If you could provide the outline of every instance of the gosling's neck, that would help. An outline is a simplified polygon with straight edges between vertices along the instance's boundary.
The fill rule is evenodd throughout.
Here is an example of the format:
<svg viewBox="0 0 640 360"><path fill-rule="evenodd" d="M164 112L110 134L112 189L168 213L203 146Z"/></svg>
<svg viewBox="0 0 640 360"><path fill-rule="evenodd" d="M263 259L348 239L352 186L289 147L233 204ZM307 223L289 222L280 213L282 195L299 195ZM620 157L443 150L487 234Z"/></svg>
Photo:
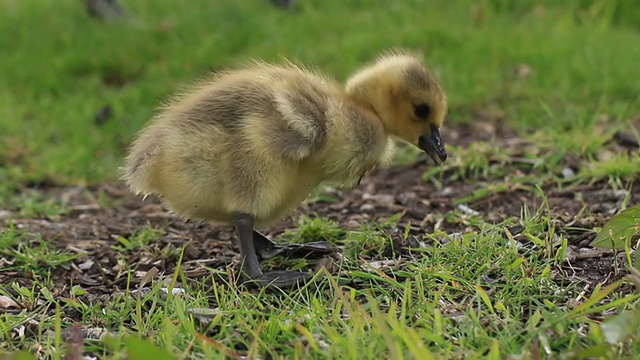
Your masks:
<svg viewBox="0 0 640 360"><path fill-rule="evenodd" d="M391 102L391 94L383 94L384 89L377 85L379 84L374 74L369 74L367 70L355 75L347 81L345 88L348 97L352 102L365 109L371 112L383 127L386 134L391 136L396 134L395 123L388 120L392 118L389 112L394 106ZM376 99L376 101L371 100Z"/></svg>

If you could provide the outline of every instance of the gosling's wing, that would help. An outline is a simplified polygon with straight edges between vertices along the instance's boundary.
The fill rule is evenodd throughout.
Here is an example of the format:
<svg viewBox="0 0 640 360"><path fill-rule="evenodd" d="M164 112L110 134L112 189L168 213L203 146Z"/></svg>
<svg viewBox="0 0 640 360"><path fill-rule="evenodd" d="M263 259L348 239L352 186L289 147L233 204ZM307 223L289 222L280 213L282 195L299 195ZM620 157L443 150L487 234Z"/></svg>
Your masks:
<svg viewBox="0 0 640 360"><path fill-rule="evenodd" d="M283 129L274 138L274 146L286 156L296 160L300 160L321 149L325 142L327 130L327 112L330 100L329 93L322 83L317 83L308 79L290 79L281 87L275 89L274 96L277 111L281 116Z"/></svg>

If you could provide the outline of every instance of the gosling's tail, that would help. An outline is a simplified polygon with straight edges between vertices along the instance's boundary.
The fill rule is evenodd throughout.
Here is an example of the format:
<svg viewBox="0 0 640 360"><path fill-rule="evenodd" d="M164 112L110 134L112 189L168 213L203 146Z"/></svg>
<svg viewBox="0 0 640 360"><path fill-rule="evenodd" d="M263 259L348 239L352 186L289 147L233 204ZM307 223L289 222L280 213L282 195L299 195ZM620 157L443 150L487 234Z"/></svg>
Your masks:
<svg viewBox="0 0 640 360"><path fill-rule="evenodd" d="M130 149L125 161L125 165L121 169L122 179L134 194L146 196L156 192L156 186L153 184L158 180L156 174L157 166L157 162L160 155L160 147L158 144L158 140L148 134L143 134L135 141Z"/></svg>

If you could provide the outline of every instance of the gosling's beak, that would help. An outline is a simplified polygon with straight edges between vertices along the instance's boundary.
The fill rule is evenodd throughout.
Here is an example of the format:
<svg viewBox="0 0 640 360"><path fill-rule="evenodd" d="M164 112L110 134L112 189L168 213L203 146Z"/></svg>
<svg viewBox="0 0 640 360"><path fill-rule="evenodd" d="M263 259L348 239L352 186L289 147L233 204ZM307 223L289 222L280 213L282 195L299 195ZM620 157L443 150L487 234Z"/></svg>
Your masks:
<svg viewBox="0 0 640 360"><path fill-rule="evenodd" d="M418 138L418 147L424 151L433 159L436 164L440 164L447 160L447 153L439 131L438 129L433 129L430 135L428 136L423 135Z"/></svg>

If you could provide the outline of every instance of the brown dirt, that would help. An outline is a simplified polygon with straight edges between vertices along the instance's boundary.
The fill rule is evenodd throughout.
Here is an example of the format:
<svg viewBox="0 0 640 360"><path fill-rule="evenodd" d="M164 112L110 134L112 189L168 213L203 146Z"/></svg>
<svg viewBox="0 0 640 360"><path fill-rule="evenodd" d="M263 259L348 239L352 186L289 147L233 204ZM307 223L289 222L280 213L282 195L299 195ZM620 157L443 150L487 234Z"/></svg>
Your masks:
<svg viewBox="0 0 640 360"><path fill-rule="evenodd" d="M52 274L56 289L50 289L54 296L67 296L71 284L80 284L92 297L97 298L125 290L128 280L123 263L131 264L141 273L131 279L133 286L142 281L146 272L154 267L162 273L172 274L179 257L179 248L189 242L184 254L183 267L188 277L195 280L211 274L204 266L222 268L234 265L239 259L232 227L183 221L167 213L155 198L142 200L129 194L121 183L106 183L95 186L66 188L54 187L38 190L63 202L70 212L53 219L42 218L16 219L14 213L4 211L4 225L8 227L9 221L32 234L41 234L43 240L52 240L56 247L83 254L64 266L56 268ZM497 224L506 219L519 219L524 205L534 214L542 206L543 199L537 192L514 186L475 201L468 202L461 208L454 203L484 186L504 182L504 178L487 178L480 181L451 180L453 170L444 172L441 185L436 181L423 181L423 174L431 166L425 161L419 161L413 165L380 170L352 190L334 190L329 194L338 200L334 202L318 201L304 204L291 216L273 228L266 229L266 233L276 237L284 231L295 227L295 220L299 214L311 214L335 220L343 227L350 228L401 214L396 227L386 229L395 239L394 249L400 249L436 229L448 234L472 231L475 227L460 217L444 216L453 212L476 212L484 219ZM605 182L561 188L553 181L541 185L558 233L564 234L570 245L565 265L556 270L568 279L579 279L589 282L599 282L616 277L615 256L610 252L590 248L588 244L596 234L589 229L602 225L618 209L625 191L614 190ZM531 164L520 158L523 150L531 145L495 121L477 121L476 125L450 126L446 134L448 144L467 146L473 141L491 141L509 155L506 160L493 161L491 165L505 167L510 175L524 175L533 172ZM146 246L130 252L119 252L112 247L118 245L117 236L127 237L144 227L159 229L159 239ZM35 275L31 271L14 270L0 271L0 284L16 282L29 287ZM507 228L517 238L523 228L514 220ZM632 147L614 143L607 145L617 151L637 151ZM630 204L637 203L640 198L640 187L633 188ZM0 267L12 264L13 259L0 257ZM564 166L579 167L569 156ZM28 236L26 241L41 242L38 236ZM406 240L402 235L408 226L411 236Z"/></svg>

